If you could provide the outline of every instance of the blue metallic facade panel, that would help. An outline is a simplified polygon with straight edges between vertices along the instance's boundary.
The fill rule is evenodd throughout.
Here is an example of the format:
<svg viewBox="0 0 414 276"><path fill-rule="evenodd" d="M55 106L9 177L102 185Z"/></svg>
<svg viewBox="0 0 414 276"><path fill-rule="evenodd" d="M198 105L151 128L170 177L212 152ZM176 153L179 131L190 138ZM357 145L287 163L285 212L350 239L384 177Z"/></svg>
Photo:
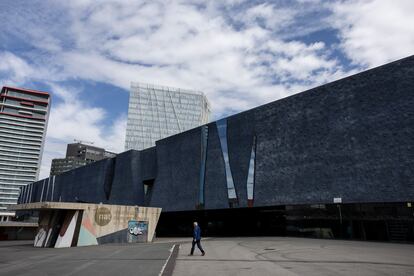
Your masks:
<svg viewBox="0 0 414 276"><path fill-rule="evenodd" d="M229 207L225 169L223 157L220 144L217 128L215 122L208 125L209 127L206 164L205 191L205 209L220 209Z"/></svg>
<svg viewBox="0 0 414 276"><path fill-rule="evenodd" d="M151 206L164 206L164 210L175 211L192 209L197 209L199 196L199 183L201 160L201 138L200 140L201 131L199 127L185 132L186 135L177 135L161 140L156 143L157 161L158 166L157 175L152 192L152 197L150 203Z"/></svg>

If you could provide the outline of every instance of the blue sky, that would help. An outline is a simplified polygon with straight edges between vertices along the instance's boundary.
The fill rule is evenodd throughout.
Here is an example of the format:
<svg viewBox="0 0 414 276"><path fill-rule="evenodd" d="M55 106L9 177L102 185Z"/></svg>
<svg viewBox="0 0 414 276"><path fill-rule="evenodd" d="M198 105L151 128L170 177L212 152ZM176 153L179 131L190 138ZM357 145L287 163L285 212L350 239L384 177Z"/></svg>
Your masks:
<svg viewBox="0 0 414 276"><path fill-rule="evenodd" d="M64 156L66 144L76 139L94 141L96 145L118 152L123 151L128 101L128 90L132 81L179 87L204 91L211 102L215 119L282 98L331 81L413 54L414 50L414 1L408 0L320 1L316 0L268 1L225 0L219 1L181 0L147 1L77 0L65 1L30 1L2 0L0 4L0 85L20 86L52 92L53 101L40 177L48 176L51 158Z"/></svg>

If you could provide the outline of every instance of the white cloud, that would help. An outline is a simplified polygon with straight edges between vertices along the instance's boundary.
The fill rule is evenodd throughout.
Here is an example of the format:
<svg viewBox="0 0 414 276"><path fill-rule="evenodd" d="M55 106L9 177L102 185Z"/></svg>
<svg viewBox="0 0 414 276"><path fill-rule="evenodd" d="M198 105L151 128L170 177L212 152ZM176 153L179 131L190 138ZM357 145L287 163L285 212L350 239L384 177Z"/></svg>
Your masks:
<svg viewBox="0 0 414 276"><path fill-rule="evenodd" d="M10 52L6 51L4 52L0 52L0 72L4 77L4 79L11 83L18 83L16 84L24 83L29 77L34 75L35 73L29 64L23 59Z"/></svg>
<svg viewBox="0 0 414 276"><path fill-rule="evenodd" d="M38 23L32 14L33 22L27 29L32 27L36 30L29 38L38 41L52 41L55 48L62 46L62 51L55 51L38 66L48 67L54 80L61 80L67 78L77 78L109 83L129 90L130 81L139 81L202 90L208 95L217 115L249 108L278 98L282 95L293 93L291 88L296 86L309 87L319 84L331 75L336 76L344 75L338 63L324 53L328 51L323 43L304 43L296 41L288 41L278 37L279 31L284 32L287 27L291 28L300 16L304 16L317 9L315 5L308 8L308 4L293 3L293 7L274 3L254 4L244 1L230 1L225 3L188 1L153 1L149 3L138 1L130 2L108 1L101 2L77 1L69 1L59 8L66 11L64 20L55 22L51 31L44 25L44 18ZM55 30L64 29L64 36ZM55 17L50 11L45 16ZM39 29L44 30L44 35L40 35ZM59 10L55 3L52 7ZM305 29L300 27L300 34ZM21 18L25 15L16 14Z"/></svg>
<svg viewBox="0 0 414 276"><path fill-rule="evenodd" d="M54 61L64 65L63 71L69 76L109 83L128 89L131 81L147 82L203 90L209 97L217 115L241 110L267 102L293 92L291 88L296 86L311 87L329 79L329 75L338 76L344 75L338 63L326 54L327 50L323 43L304 43L284 40L274 35L284 26L292 25L297 15L306 11L304 7L297 9L282 8L273 4L264 4L250 5L246 13L242 10L232 14L224 14L223 5L208 2L203 9L189 1L176 2L154 1L149 4L107 1L100 3L68 2L67 7L72 23L68 28L71 35L70 39L75 47L59 55ZM228 16L237 21L245 20L242 28L238 28L228 22ZM283 82L277 86L274 79L279 79ZM231 5L239 5L236 1Z"/></svg>
<svg viewBox="0 0 414 276"><path fill-rule="evenodd" d="M0 53L0 74L8 73L2 78L18 83L35 81L46 82L52 87L53 94L61 99L52 109L44 160L47 164L52 156L62 156L65 149L64 144L75 138L95 141L96 145L120 152L123 148L126 117L117 118L108 128L103 122L110 117L109 111L83 102L81 96L75 97L77 89L62 85L60 81L72 80L102 82L129 90L130 82L136 81L201 90L207 94L217 117L251 108L345 76L367 66L371 66L413 53L413 18L409 12L413 9L411 1L340 1L328 4L320 1L263 1L259 3L240 0L214 1L116 1L76 1L62 2L39 1L31 7L13 2L0 10L3 23L0 30L5 29L29 45L28 50L18 54L9 52ZM334 28L338 31L341 43L336 45L317 40L305 42L297 38L326 28ZM350 72L332 52L338 47L358 66ZM42 175L48 172L47 165L42 165Z"/></svg>
<svg viewBox="0 0 414 276"><path fill-rule="evenodd" d="M62 101L54 105L51 110L47 132L45 148L43 156L40 174L40 178L48 177L50 170L50 166L52 158L63 158L65 154L67 144L74 142L74 139L91 142L98 147L103 147L107 150L115 152L122 152L124 148L124 144L126 123L126 115L124 114L117 118L108 126L104 125L104 121L109 119L110 115L102 108L90 106L82 101L77 100L77 89L68 87L64 87L51 83L49 83L54 94L59 96Z"/></svg>
<svg viewBox="0 0 414 276"><path fill-rule="evenodd" d="M348 57L357 64L370 67L377 66L384 63L414 54L414 1L410 0L372 0L370 1L342 1L335 4L332 7L333 14L331 18L333 25L338 29L341 40L341 47Z"/></svg>
<svg viewBox="0 0 414 276"><path fill-rule="evenodd" d="M262 4L255 5L240 13L235 16L236 19L244 24L255 26L259 25L265 28L273 31L280 30L291 24L295 21L295 16L300 12L294 9L279 7L275 4L265 3L260 3Z"/></svg>

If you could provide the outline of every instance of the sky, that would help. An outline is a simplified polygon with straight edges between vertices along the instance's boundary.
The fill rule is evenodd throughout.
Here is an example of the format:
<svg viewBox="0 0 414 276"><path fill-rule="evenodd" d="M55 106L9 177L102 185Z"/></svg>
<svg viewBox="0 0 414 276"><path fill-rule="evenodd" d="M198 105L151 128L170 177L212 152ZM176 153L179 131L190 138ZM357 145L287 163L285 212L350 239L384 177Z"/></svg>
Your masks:
<svg viewBox="0 0 414 276"><path fill-rule="evenodd" d="M52 158L64 158L67 144L75 140L89 141L110 151L123 152L130 82L141 82L203 91L211 102L214 120L301 92L308 89L414 54L414 0L357 0L343 1L287 0L260 1L232 0L211 1L189 0L116 1L106 0L37 1L1 0L0 8L0 85L23 87L51 92L52 104L40 174L40 178L48 177Z"/></svg>

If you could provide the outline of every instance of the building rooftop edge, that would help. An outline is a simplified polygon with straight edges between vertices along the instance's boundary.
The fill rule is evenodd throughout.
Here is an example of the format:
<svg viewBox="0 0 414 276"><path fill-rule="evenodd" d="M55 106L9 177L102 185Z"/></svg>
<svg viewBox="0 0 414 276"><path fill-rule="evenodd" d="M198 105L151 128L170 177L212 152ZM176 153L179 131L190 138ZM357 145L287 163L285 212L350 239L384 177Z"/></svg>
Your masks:
<svg viewBox="0 0 414 276"><path fill-rule="evenodd" d="M21 210L31 210L54 209L78 210L87 209L92 206L107 207L127 207L144 208L150 210L160 211L163 209L160 207L151 207L135 205L116 204L100 203L94 203L72 202L67 202L45 201L40 202L34 202L18 204L8 207L8 210L20 211Z"/></svg>
<svg viewBox="0 0 414 276"><path fill-rule="evenodd" d="M48 92L36 90L24 88L20 88L11 86L3 86L2 91L5 89L9 89L18 90L31 93L45 95L50 96L50 93Z"/></svg>
<svg viewBox="0 0 414 276"><path fill-rule="evenodd" d="M131 88L152 88L160 90L165 90L178 92L185 93L200 95L206 97L205 93L201 91L197 90L188 89L176 87L160 85L153 84L140 82L131 82Z"/></svg>

